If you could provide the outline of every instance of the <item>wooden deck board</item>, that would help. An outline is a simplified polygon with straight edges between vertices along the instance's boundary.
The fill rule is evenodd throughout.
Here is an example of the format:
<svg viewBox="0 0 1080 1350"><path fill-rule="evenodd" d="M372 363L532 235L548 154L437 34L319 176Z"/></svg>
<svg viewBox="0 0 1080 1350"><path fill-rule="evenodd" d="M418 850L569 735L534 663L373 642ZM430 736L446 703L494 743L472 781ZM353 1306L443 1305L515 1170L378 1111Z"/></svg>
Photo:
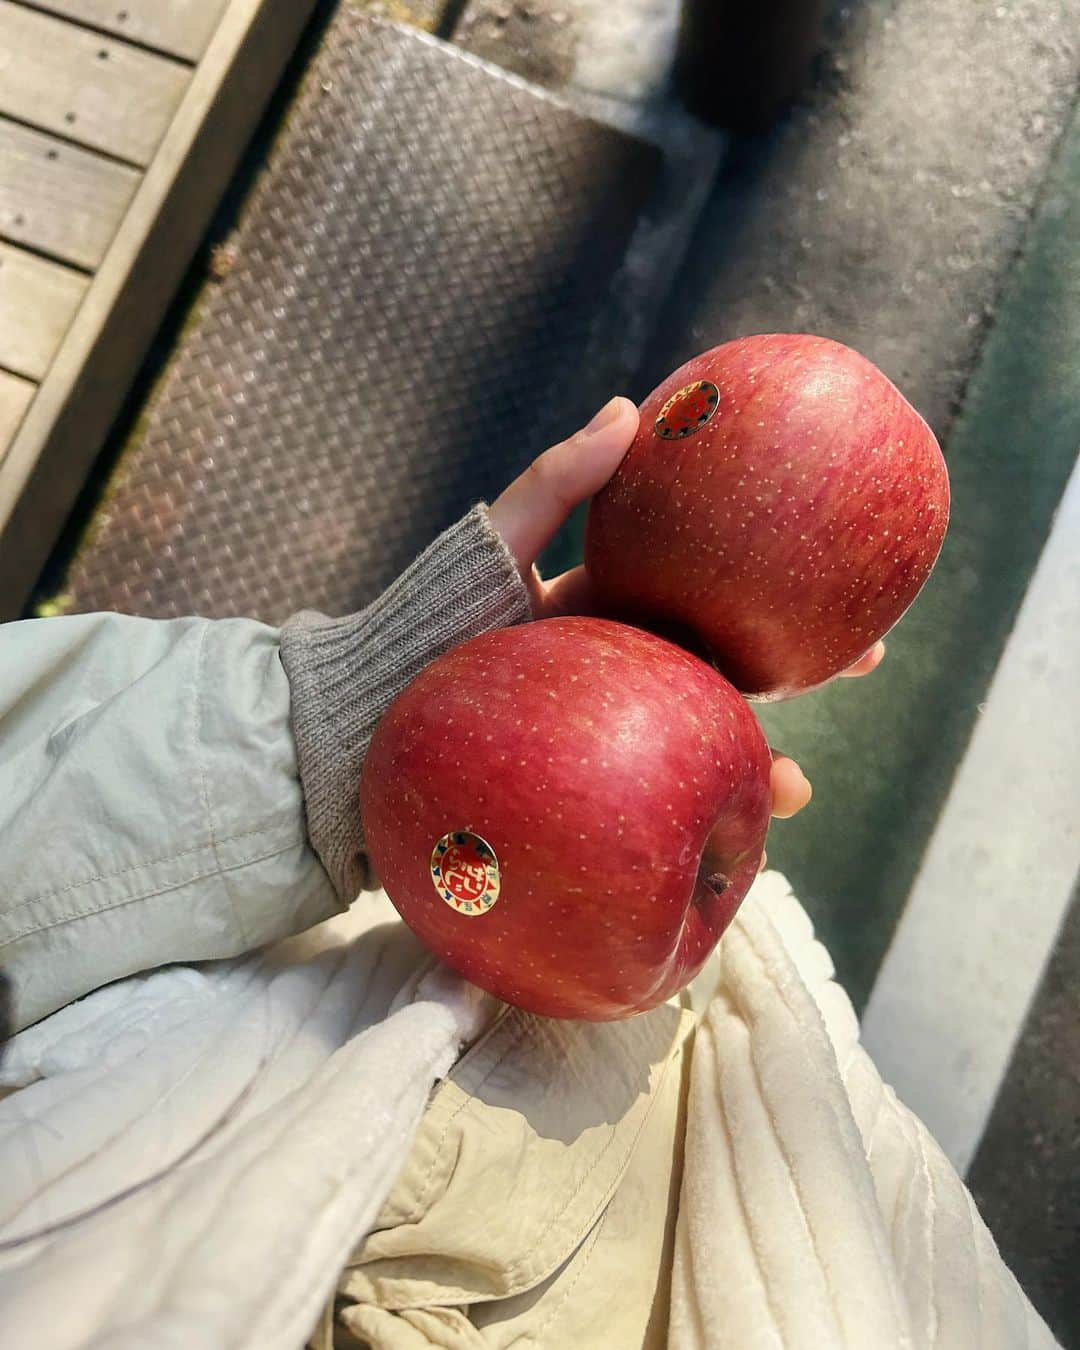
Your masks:
<svg viewBox="0 0 1080 1350"><path fill-rule="evenodd" d="M315 0L228 0L206 50L194 69L129 47L127 53L183 76L186 88L145 173L4 119L0 108L0 236L86 268L94 274L40 386L12 375L4 376L0 425L0 621L18 617L208 222L312 12ZM0 14L28 15L101 46L110 41L73 24L0 0ZM48 83L48 64L35 52L39 80ZM4 38L0 31L0 86L5 85ZM139 101L127 99L127 117L139 116Z"/></svg>
<svg viewBox="0 0 1080 1350"><path fill-rule="evenodd" d="M33 399L37 385L0 369L0 464L3 460L6 446L10 443Z"/></svg>
<svg viewBox="0 0 1080 1350"><path fill-rule="evenodd" d="M142 166L148 165L174 114L190 80L190 68L170 59L141 50L7 0L0 1L0 112L27 124L65 136L85 146Z"/></svg>
<svg viewBox="0 0 1080 1350"><path fill-rule="evenodd" d="M225 8L226 0L34 0L38 7L188 61L197 61L204 52Z"/></svg>
<svg viewBox="0 0 1080 1350"><path fill-rule="evenodd" d="M5 238L83 268L92 270L100 263L134 195L140 179L139 172L0 117L0 232Z"/></svg>
<svg viewBox="0 0 1080 1350"><path fill-rule="evenodd" d="M12 372L36 380L43 379L89 285L89 280L85 275L17 248L0 243L0 365Z"/></svg>

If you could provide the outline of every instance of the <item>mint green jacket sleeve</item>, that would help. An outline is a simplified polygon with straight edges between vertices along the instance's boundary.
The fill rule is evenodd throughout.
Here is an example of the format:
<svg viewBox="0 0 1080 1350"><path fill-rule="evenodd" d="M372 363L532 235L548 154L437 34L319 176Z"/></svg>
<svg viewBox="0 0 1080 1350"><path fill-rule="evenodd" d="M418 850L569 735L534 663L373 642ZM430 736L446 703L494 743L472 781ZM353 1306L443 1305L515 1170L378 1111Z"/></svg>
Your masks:
<svg viewBox="0 0 1080 1350"><path fill-rule="evenodd" d="M342 907L308 840L290 714L290 690L280 657L278 631L250 620L146 620L110 614L24 621L0 626L0 965L12 986L15 1027L26 1025L103 983L167 962L226 957L301 930Z"/></svg>
<svg viewBox="0 0 1080 1350"><path fill-rule="evenodd" d="M298 614L279 631L247 619L151 621L105 613L0 625L0 967L12 988L16 1029L106 983L162 964L228 957L298 932L346 907L369 881L357 791L367 746L378 719L395 696L432 658L471 636L530 618L528 589L482 503L437 538L371 606L349 617Z"/></svg>

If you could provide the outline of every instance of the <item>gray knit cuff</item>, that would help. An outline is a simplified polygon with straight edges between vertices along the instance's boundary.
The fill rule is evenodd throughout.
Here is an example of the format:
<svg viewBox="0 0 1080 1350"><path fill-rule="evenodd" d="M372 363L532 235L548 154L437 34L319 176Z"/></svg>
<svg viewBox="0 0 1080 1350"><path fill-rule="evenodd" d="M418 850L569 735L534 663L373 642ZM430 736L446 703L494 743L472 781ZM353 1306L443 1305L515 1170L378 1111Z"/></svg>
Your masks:
<svg viewBox="0 0 1080 1350"><path fill-rule="evenodd" d="M290 683L292 725L297 747L309 836L342 902L348 905L371 880L366 865L358 796L361 769L377 720L396 696L433 658L477 634L527 620L530 616L528 593L512 556L490 522L486 505L480 504L438 538L370 607L354 615L334 620L308 611L292 617L281 631L281 658Z"/></svg>

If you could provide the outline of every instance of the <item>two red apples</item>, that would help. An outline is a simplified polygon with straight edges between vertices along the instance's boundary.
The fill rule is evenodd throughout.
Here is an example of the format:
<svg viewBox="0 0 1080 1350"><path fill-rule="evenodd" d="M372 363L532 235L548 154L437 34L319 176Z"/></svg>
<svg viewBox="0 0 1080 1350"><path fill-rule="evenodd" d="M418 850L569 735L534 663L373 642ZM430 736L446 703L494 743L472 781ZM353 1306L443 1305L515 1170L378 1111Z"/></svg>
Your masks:
<svg viewBox="0 0 1080 1350"><path fill-rule="evenodd" d="M695 358L673 374L642 404L640 430L618 470L590 505L585 563L604 610L623 622L578 618L548 620L484 635L435 660L399 697L380 721L365 764L361 792L365 835L375 870L406 923L450 966L499 997L540 1014L601 1020L625 1017L664 1002L690 981L708 957L757 874L769 821L769 750L745 698L784 699L822 684L852 664L894 625L929 577L948 525L949 489L944 460L929 427L874 365L842 344L803 334L738 339ZM650 630L682 634L708 661Z"/></svg>

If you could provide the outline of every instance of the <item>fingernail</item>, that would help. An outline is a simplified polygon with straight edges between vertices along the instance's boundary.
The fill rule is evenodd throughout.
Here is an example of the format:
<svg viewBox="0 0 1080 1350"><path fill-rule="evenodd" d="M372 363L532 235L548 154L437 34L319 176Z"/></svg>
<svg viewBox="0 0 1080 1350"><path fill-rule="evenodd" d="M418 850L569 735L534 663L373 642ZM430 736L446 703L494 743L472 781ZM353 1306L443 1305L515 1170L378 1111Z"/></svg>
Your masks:
<svg viewBox="0 0 1080 1350"><path fill-rule="evenodd" d="M588 436L594 434L613 422L620 415L620 398L616 396L603 406L593 417L583 430Z"/></svg>

